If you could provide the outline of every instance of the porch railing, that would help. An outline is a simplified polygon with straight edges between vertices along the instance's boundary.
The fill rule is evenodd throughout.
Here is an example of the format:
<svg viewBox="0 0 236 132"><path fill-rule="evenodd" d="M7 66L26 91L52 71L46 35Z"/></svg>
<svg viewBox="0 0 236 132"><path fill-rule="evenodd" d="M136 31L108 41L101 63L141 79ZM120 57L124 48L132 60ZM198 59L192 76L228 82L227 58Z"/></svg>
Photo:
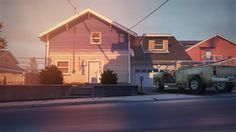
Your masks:
<svg viewBox="0 0 236 132"><path fill-rule="evenodd" d="M220 55L211 55L210 57L205 55L202 56L202 61L207 62L216 62L229 59L232 58L230 56Z"/></svg>

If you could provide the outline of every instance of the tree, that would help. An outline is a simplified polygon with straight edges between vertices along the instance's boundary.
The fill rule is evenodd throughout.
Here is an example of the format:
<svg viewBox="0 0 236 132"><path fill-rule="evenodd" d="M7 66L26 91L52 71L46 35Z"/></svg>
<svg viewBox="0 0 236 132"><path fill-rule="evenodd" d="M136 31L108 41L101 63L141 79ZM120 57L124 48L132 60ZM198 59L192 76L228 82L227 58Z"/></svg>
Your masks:
<svg viewBox="0 0 236 132"><path fill-rule="evenodd" d="M1 35L1 29L3 28L3 24L4 23L0 22L0 50L5 49L6 49L7 43L6 38L5 40L6 37L3 38Z"/></svg>
<svg viewBox="0 0 236 132"><path fill-rule="evenodd" d="M53 65L46 67L47 68L41 70L40 73L39 77L40 79L40 83L45 84L63 84L63 76L61 72L55 65Z"/></svg>
<svg viewBox="0 0 236 132"><path fill-rule="evenodd" d="M110 69L106 70L101 74L101 78L100 79L102 84L117 84L118 76L117 78L117 73L116 73L112 70L108 70Z"/></svg>
<svg viewBox="0 0 236 132"><path fill-rule="evenodd" d="M34 73L38 72L38 68L37 70L38 66L38 64L35 57L31 57L33 58L30 58L29 67L28 65L27 71L29 72L33 72Z"/></svg>

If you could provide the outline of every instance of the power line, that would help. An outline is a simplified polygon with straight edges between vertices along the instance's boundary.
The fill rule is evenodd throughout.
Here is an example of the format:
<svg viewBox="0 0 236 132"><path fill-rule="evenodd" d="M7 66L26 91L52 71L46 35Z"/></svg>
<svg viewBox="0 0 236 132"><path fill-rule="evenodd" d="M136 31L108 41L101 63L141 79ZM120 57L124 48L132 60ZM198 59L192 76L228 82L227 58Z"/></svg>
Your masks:
<svg viewBox="0 0 236 132"><path fill-rule="evenodd" d="M77 10L76 6L69 0L66 1L70 4L74 11L74 16L76 14L76 10Z"/></svg>
<svg viewBox="0 0 236 132"><path fill-rule="evenodd" d="M170 0L167 0L164 2L158 7L146 16L137 23L130 28L129 29L129 30L133 28L139 24L143 21L150 16L164 5Z"/></svg>

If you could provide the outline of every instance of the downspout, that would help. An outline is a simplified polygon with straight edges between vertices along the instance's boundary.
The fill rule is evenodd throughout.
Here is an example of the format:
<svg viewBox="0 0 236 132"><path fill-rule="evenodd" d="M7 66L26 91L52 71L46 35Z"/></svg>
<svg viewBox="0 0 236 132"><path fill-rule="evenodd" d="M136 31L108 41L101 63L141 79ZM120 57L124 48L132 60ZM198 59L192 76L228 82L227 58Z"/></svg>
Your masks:
<svg viewBox="0 0 236 132"><path fill-rule="evenodd" d="M49 64L49 39L47 42L47 67Z"/></svg>
<svg viewBox="0 0 236 132"><path fill-rule="evenodd" d="M45 48L46 52L45 65L45 67L49 65L49 59L48 61L49 57L49 35L47 35L46 46L45 45L46 50Z"/></svg>
<svg viewBox="0 0 236 132"><path fill-rule="evenodd" d="M44 64L45 62L44 66L46 69L47 59L47 41L45 44L45 61Z"/></svg>
<svg viewBox="0 0 236 132"><path fill-rule="evenodd" d="M73 41L73 62L72 69L72 73L75 73L75 41ZM75 38L76 32L76 28L74 26L73 31L73 35Z"/></svg>
<svg viewBox="0 0 236 132"><path fill-rule="evenodd" d="M130 55L130 34L128 34L128 82L130 85L131 81L131 76L130 78L131 74L131 68Z"/></svg>

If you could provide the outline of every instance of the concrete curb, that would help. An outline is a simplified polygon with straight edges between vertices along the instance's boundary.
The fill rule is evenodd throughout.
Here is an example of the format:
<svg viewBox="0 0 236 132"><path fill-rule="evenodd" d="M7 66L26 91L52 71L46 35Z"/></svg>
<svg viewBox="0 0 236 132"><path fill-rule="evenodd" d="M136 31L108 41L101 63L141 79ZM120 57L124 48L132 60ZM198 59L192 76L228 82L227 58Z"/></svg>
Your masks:
<svg viewBox="0 0 236 132"><path fill-rule="evenodd" d="M25 108L44 107L54 106L69 105L75 105L94 104L113 103L120 103L139 102L157 102L162 101L181 100L189 100L196 99L194 100L202 99L206 99L223 98L236 97L236 93L234 94L227 94L217 95L203 96L193 95L173 94L165 94L153 95L133 96L112 97L90 98L83 98L67 99L47 100L28 101L18 102L8 102L0 103L0 109L20 108Z"/></svg>

